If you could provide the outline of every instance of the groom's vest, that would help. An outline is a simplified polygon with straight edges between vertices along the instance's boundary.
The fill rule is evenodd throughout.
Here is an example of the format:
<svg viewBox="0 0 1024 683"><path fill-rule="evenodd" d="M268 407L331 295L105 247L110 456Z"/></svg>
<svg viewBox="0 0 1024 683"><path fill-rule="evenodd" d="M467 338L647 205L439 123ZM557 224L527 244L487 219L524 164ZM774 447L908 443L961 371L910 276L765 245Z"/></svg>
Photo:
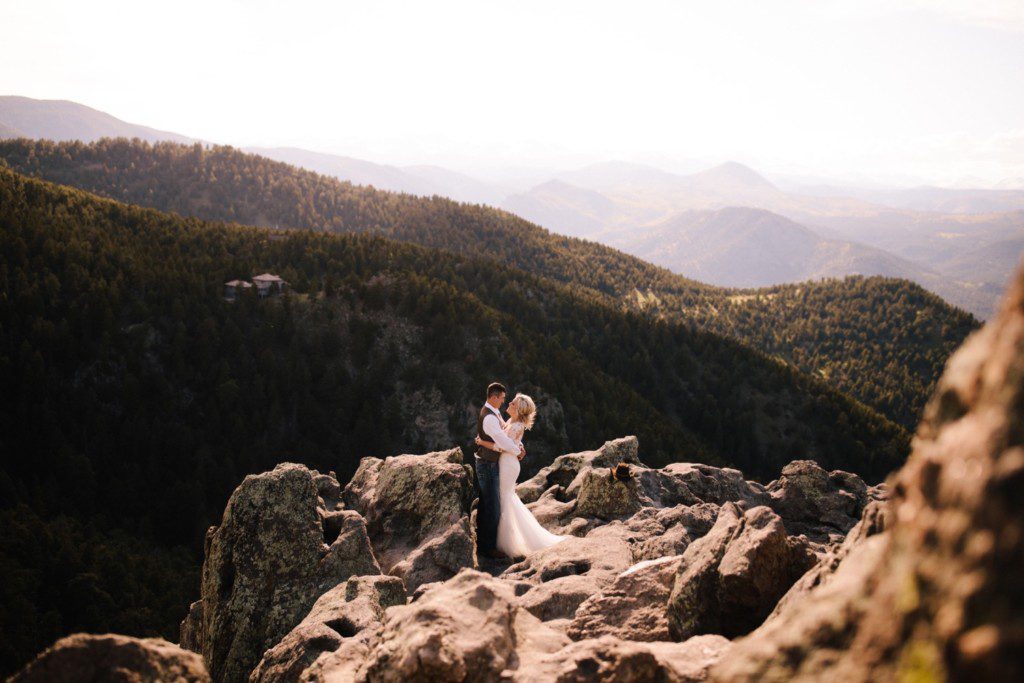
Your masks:
<svg viewBox="0 0 1024 683"><path fill-rule="evenodd" d="M491 437L484 432L483 425L484 420L487 415L493 414L486 404L481 409L478 416L477 427L477 436L483 440L492 441ZM498 462L501 454L500 451L492 450L482 446L478 446L476 450L476 455L482 459L489 462Z"/></svg>

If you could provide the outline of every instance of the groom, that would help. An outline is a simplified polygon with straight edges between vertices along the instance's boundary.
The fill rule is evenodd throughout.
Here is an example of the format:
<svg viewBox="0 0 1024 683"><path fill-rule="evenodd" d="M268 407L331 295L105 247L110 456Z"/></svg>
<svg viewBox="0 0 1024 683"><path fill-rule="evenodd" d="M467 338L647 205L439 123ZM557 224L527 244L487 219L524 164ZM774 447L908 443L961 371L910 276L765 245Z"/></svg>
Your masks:
<svg viewBox="0 0 1024 683"><path fill-rule="evenodd" d="M521 457L526 453L503 431L500 410L505 401L506 389L501 383L493 382L487 388L487 399L480 411L477 423L477 435L482 439L493 442L498 450L478 446L475 455L476 478L480 491L477 520L478 554L495 559L503 556L496 549L497 528L500 515L499 468L498 463L501 453L506 452Z"/></svg>

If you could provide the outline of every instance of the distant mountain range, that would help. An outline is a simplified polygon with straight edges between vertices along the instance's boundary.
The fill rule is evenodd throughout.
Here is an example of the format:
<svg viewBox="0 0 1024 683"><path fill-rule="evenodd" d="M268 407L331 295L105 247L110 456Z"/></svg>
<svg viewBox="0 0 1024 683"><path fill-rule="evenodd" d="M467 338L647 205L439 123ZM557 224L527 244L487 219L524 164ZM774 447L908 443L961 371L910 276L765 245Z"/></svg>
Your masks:
<svg viewBox="0 0 1024 683"><path fill-rule="evenodd" d="M728 163L684 177L641 165L612 162L561 174L556 182L545 183L505 200L503 207L550 229L606 243L690 277L722 286L762 286L815 278L856 274L908 278L982 318L988 317L1020 258L1024 239L1024 210L990 213L946 214L887 207L856 198L786 192L741 163ZM971 196L984 197L989 191L1010 207L1013 191L977 190Z"/></svg>
<svg viewBox="0 0 1024 683"><path fill-rule="evenodd" d="M183 143L192 143L198 140L183 135L125 122L101 111L68 100L41 100L16 96L2 96L0 100L0 138L24 137L57 140L79 140L90 142L105 137L118 137L137 138L151 142L162 140Z"/></svg>
<svg viewBox="0 0 1024 683"><path fill-rule="evenodd" d="M736 287L758 287L851 274L876 274L917 280L927 275L911 263L878 249L852 242L824 238L803 225L767 210L744 207L728 207L723 209L686 211L669 219L642 229L629 228L603 233L602 241L677 272L686 272L696 279Z"/></svg>
<svg viewBox="0 0 1024 683"><path fill-rule="evenodd" d="M1024 190L968 190L928 187L897 189L787 184L784 190L747 166L731 162L683 176L649 165L614 160L567 171L550 171L550 177L525 191L438 166L393 166L344 156L294 148L251 147L247 151L360 185L421 196L442 196L464 202L501 207L560 234L596 240L657 263L680 274L723 286L764 286L828 276L879 275L911 279L984 320L990 315L1024 248ZM0 97L0 136L92 141L101 137L136 137L149 141L193 142L193 138L128 123L75 102L34 100L22 97Z"/></svg>

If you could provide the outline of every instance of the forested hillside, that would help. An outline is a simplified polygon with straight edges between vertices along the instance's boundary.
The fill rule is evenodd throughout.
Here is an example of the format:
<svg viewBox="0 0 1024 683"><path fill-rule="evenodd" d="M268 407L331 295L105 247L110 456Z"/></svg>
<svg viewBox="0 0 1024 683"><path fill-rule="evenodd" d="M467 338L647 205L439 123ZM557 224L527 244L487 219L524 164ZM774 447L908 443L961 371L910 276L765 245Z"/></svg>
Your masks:
<svg viewBox="0 0 1024 683"><path fill-rule="evenodd" d="M0 540L0 629L20 635L3 643L4 670L70 629L173 634L195 580L190 568L205 530L240 477L290 458L347 478L362 456L414 452L466 442L481 388L495 376L542 399L540 421L528 440L533 469L555 453L595 446L615 435L638 433L646 460L654 464L683 459L732 464L768 480L791 458L809 457L877 480L903 460L908 433L829 387L728 339L626 310L587 289L559 284L481 258L464 257L365 235L270 231L187 219L94 197L0 169L0 388L6 399L0 418L4 531ZM221 299L223 281L267 270L281 274L294 288L291 295L265 301L245 296L232 305Z"/></svg>
<svg viewBox="0 0 1024 683"><path fill-rule="evenodd" d="M487 207L385 192L359 187L226 147L183 146L170 143L151 144L120 139L87 144L21 140L0 141L0 158L18 171L125 201L186 215L266 226L341 232L368 232L467 255L486 256L544 277L594 290L634 310L731 336L823 379L911 429L950 352L979 324L971 315L952 307L915 284L900 280L850 278L756 290L729 290L702 285L602 245L556 235L507 213Z"/></svg>
<svg viewBox="0 0 1024 683"><path fill-rule="evenodd" d="M865 402L891 419L912 430L920 420L922 410L949 355L979 325L972 315L951 307L939 297L911 282L889 278L851 276L840 279L833 279L738 292L725 297L714 309L699 309L690 313L701 328L739 337L768 354L782 358L802 370L822 378Z"/></svg>

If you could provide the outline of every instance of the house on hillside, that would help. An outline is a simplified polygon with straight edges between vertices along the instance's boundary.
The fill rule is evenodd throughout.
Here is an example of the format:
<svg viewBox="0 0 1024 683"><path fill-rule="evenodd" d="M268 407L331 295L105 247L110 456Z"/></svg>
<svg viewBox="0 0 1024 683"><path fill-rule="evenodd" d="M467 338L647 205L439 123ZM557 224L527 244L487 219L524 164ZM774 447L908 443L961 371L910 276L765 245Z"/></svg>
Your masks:
<svg viewBox="0 0 1024 683"><path fill-rule="evenodd" d="M285 291L288 283L278 276L270 273L263 273L252 278L254 284L257 288L257 293L260 298L264 298L276 296Z"/></svg>
<svg viewBox="0 0 1024 683"><path fill-rule="evenodd" d="M229 302L234 302L238 293L253 286L249 281L235 279L225 283L224 299Z"/></svg>

